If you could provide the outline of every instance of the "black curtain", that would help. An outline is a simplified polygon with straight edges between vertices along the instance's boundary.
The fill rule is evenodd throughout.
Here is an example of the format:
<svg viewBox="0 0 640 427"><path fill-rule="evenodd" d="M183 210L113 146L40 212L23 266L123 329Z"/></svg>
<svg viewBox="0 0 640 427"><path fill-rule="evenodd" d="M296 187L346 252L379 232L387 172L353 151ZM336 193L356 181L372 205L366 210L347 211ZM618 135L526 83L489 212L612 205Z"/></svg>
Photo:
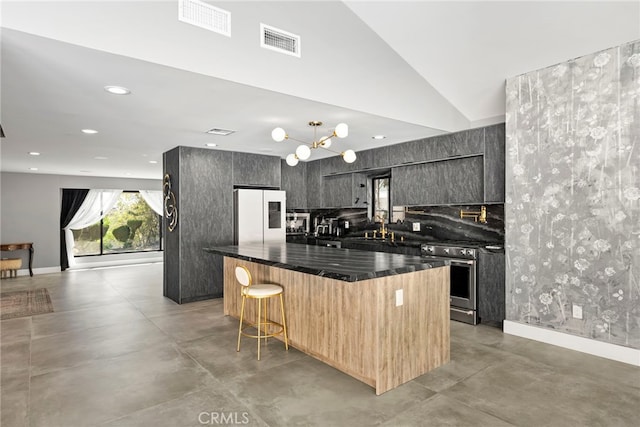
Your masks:
<svg viewBox="0 0 640 427"><path fill-rule="evenodd" d="M62 197L60 221L60 260L61 270L63 271L70 267L67 254L65 233L64 229L71 221L78 211L85 199L89 191L88 189L62 189Z"/></svg>

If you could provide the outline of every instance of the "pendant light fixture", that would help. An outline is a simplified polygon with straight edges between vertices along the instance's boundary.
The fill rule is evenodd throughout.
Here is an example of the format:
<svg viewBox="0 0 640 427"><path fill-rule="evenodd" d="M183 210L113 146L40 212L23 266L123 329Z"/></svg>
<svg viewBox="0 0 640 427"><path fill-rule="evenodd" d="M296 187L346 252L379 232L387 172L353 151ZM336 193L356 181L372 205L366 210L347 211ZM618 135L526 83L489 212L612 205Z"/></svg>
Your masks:
<svg viewBox="0 0 640 427"><path fill-rule="evenodd" d="M348 163L353 163L356 159L356 153L350 149L340 152L328 148L332 145L332 137L343 138L348 137L348 125L344 123L339 123L335 128L331 135L317 138L317 128L323 124L321 121L310 121L308 125L314 127L314 135L313 142L307 143L290 137L282 127L275 128L272 132L272 139L277 142L281 142L286 139L290 139L301 143L296 149L294 153L289 154L286 158L287 165L296 166L300 160L306 160L310 158L312 149L321 148L341 155L344 161Z"/></svg>

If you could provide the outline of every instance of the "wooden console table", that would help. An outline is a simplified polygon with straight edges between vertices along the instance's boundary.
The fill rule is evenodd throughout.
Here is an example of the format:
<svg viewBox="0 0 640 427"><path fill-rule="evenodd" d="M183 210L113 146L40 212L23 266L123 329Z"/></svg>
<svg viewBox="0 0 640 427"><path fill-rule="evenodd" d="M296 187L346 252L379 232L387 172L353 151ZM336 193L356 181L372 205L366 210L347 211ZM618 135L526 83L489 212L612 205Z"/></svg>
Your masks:
<svg viewBox="0 0 640 427"><path fill-rule="evenodd" d="M32 266L34 249L33 247L33 243L12 243L8 244L0 244L0 251L6 251L25 250L29 250L29 270L30 276L33 276Z"/></svg>

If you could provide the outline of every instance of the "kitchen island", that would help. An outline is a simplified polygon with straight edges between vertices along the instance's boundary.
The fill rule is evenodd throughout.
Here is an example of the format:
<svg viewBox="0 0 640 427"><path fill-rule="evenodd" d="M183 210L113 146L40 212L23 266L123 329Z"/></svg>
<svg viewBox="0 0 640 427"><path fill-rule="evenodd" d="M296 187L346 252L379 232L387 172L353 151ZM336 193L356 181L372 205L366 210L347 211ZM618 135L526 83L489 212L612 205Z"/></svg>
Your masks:
<svg viewBox="0 0 640 427"><path fill-rule="evenodd" d="M241 300L239 286L235 279L235 267L242 264L250 270L255 283L276 283L284 287L285 307L290 345L372 386L379 395L419 376L449 361L450 342L449 329L449 267L439 262L428 262L417 256L334 248L288 243L272 243L204 248L207 252L224 256L224 313L239 318ZM281 315L275 300L268 310L276 321ZM245 307L246 318L256 318L252 307Z"/></svg>

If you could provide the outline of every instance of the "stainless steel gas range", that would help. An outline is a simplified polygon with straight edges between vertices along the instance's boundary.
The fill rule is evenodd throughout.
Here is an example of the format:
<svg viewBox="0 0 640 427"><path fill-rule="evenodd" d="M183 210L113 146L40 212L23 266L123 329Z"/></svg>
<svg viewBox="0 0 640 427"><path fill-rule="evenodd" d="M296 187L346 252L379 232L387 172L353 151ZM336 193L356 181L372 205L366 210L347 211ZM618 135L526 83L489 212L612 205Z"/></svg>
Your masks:
<svg viewBox="0 0 640 427"><path fill-rule="evenodd" d="M421 245L421 253L422 257L432 260L445 261L450 267L450 319L476 325L479 321L477 307L477 249L453 242L449 243L425 244Z"/></svg>

